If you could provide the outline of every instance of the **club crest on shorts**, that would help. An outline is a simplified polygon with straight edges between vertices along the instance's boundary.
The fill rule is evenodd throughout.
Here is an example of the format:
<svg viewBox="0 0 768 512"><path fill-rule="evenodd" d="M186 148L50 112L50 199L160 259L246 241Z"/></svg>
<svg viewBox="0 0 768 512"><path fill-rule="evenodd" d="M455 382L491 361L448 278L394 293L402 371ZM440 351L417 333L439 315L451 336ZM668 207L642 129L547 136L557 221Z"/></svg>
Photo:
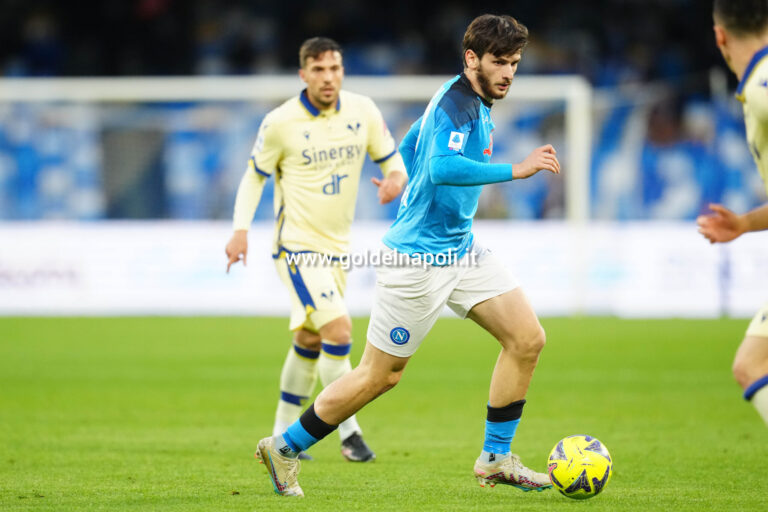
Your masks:
<svg viewBox="0 0 768 512"><path fill-rule="evenodd" d="M394 327L390 332L390 338L392 342L398 345L403 345L407 343L410 338L410 334L408 330L402 327Z"/></svg>

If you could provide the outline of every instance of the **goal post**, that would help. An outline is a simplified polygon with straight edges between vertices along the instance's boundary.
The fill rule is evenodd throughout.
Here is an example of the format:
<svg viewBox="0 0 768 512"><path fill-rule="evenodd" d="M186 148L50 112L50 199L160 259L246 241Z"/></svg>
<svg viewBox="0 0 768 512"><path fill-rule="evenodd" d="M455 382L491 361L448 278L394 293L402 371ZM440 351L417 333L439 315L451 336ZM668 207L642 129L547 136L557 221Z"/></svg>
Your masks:
<svg viewBox="0 0 768 512"><path fill-rule="evenodd" d="M134 103L214 101L253 101L276 102L284 100L301 88L301 82L295 74L245 77L165 77L77 78L22 78L0 79L0 105L17 102L60 103ZM592 141L592 88L582 76L552 76L524 75L516 78L505 101L562 101L565 105L565 160L567 164L563 174L565 182L565 217L573 223L583 223L589 218L590 164ZM347 76L343 88L372 97L375 101L427 101L450 76L413 75L409 76Z"/></svg>

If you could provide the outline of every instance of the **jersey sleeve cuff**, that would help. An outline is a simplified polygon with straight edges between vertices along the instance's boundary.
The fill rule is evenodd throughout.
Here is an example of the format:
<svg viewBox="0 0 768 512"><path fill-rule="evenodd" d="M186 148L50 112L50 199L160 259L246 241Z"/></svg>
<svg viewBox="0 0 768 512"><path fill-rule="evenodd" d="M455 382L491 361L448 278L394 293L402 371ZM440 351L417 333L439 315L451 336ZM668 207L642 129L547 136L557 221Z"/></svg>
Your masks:
<svg viewBox="0 0 768 512"><path fill-rule="evenodd" d="M249 167L253 169L256 173L263 177L268 178L270 177L272 173L266 171L259 168L256 164L255 158L252 156L249 161Z"/></svg>
<svg viewBox="0 0 768 512"><path fill-rule="evenodd" d="M386 177L390 172L394 171L398 171L406 173L405 165L402 157L399 152L395 151L389 158L379 164L383 175Z"/></svg>

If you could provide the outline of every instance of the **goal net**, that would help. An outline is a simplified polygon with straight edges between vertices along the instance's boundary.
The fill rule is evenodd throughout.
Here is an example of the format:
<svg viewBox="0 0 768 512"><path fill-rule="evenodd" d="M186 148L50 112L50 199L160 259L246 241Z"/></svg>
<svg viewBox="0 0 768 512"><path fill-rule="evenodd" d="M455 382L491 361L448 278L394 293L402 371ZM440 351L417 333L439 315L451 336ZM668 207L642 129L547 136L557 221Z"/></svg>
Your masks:
<svg viewBox="0 0 768 512"><path fill-rule="evenodd" d="M0 79L0 219L89 219L122 218L222 219L231 217L233 196L264 114L304 87L297 76L262 76L258 77L225 77L22 79ZM486 187L481 202L478 217L527 219L550 218L583 221L588 217L589 171L592 129L591 88L583 78L571 76L521 76L516 79L507 98L493 107L495 130L493 161L520 161L536 146L551 142L556 148L564 170L562 177L544 176L535 180ZM344 80L344 88L374 98L398 141L439 87L449 76L398 76L366 77L350 76ZM383 209L376 204L374 188L361 186L357 216L361 219L392 218L396 204ZM269 218L271 189L267 189L256 218ZM369 160L364 170L363 180L379 171Z"/></svg>

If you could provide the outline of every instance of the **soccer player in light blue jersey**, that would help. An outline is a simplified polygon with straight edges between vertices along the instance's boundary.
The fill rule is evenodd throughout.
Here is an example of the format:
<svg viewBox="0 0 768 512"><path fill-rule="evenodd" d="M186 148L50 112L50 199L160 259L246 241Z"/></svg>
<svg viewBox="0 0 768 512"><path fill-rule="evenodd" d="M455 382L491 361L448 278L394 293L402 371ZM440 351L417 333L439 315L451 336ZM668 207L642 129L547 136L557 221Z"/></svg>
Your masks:
<svg viewBox="0 0 768 512"><path fill-rule="evenodd" d="M552 145L537 148L519 164L490 164L493 149L490 110L494 101L506 97L528 38L527 28L509 16L482 15L469 24L463 40L464 72L443 85L435 94L421 117L411 128L400 147L409 178L395 222L383 239L382 265L377 270L376 294L368 331L367 344L359 366L324 389L310 407L281 435L260 440L256 454L266 465L276 493L283 495L304 496L297 480L299 467L298 454L331 433L340 423L398 383L406 365L446 305L463 318L468 317L492 334L502 346L491 380L484 442L473 472L482 485L508 484L523 490L542 490L552 487L548 475L528 469L509 449L524 408L526 393L545 340L545 334L525 294L492 253L475 242L471 229L482 185L531 177L542 169L558 174L561 168Z"/></svg>

